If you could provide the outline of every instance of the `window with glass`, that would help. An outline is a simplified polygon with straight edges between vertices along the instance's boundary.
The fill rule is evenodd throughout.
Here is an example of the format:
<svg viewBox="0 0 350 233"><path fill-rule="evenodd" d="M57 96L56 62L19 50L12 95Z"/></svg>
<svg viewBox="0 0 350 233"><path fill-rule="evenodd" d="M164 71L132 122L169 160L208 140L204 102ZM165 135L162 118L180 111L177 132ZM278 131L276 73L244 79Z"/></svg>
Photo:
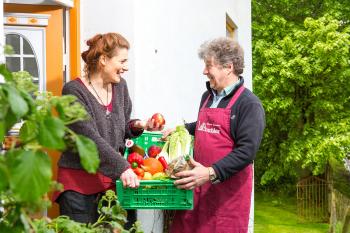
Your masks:
<svg viewBox="0 0 350 233"><path fill-rule="evenodd" d="M5 43L13 48L13 54L5 56L7 68L12 72L23 71L27 71L32 75L34 84L39 84L39 69L36 55L31 44L29 40L26 39L23 35L15 33L10 33L5 35L6 39Z"/></svg>

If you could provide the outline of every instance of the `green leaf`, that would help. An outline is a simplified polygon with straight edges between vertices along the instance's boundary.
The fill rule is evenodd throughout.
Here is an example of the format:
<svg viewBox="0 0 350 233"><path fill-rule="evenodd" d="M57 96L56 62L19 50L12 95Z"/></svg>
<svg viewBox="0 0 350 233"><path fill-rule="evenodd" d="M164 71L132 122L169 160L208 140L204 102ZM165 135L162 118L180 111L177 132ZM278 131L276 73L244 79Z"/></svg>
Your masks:
<svg viewBox="0 0 350 233"><path fill-rule="evenodd" d="M13 233L21 233L25 232L24 229L23 225L17 223L17 224L14 225L16 226L8 225L5 223L0 223L0 232ZM11 224L13 224L12 222Z"/></svg>
<svg viewBox="0 0 350 233"><path fill-rule="evenodd" d="M9 180L11 189L18 198L23 201L34 201L40 199L45 193L49 191L52 176L51 163L50 159L48 155L40 151L29 151L19 150L9 154L10 158L10 180Z"/></svg>
<svg viewBox="0 0 350 233"><path fill-rule="evenodd" d="M1 156L0 159L0 193L7 188L8 184L8 169L6 165L4 160L5 160L3 156Z"/></svg>
<svg viewBox="0 0 350 233"><path fill-rule="evenodd" d="M24 91L20 91L20 93L23 98L27 103L29 107L29 110L27 115L30 114L32 114L36 109L35 103L32 96L28 93Z"/></svg>
<svg viewBox="0 0 350 233"><path fill-rule="evenodd" d="M16 84L16 88L21 91L25 91L27 93L32 93L38 90L38 85L34 84L33 81L34 81L33 78L29 72L25 71L19 71L11 73Z"/></svg>
<svg viewBox="0 0 350 233"><path fill-rule="evenodd" d="M0 67L0 74L3 75L7 83L8 82L13 81L12 73L6 68L6 64L1 64Z"/></svg>
<svg viewBox="0 0 350 233"><path fill-rule="evenodd" d="M76 140L76 144L79 154L81 162L82 165L84 169L90 173L95 173L99 165L99 156L97 148L94 142L90 139L86 137L81 135L77 135Z"/></svg>
<svg viewBox="0 0 350 233"><path fill-rule="evenodd" d="M63 139L63 138L65 134L65 126L63 122L58 118L49 116L45 116L45 117L39 124L39 140L40 144L48 148L60 150L64 150L65 148L65 143Z"/></svg>
<svg viewBox="0 0 350 233"><path fill-rule="evenodd" d="M5 118L5 132L6 134L8 130L10 130L13 125L21 119L19 118L10 110L9 110Z"/></svg>
<svg viewBox="0 0 350 233"><path fill-rule="evenodd" d="M5 118L6 115L8 111L9 107L8 101L6 96L5 93L4 94L2 87L0 90L0 120Z"/></svg>
<svg viewBox="0 0 350 233"><path fill-rule="evenodd" d="M4 139L5 133L6 135L6 129L5 131L6 127L4 121L0 121L0 141L2 142Z"/></svg>
<svg viewBox="0 0 350 233"><path fill-rule="evenodd" d="M18 91L12 86L11 86L5 85L7 86L4 86L7 93L8 101L10 105L10 107L12 111L16 116L20 118L21 117L27 113L29 109L27 104Z"/></svg>
<svg viewBox="0 0 350 233"><path fill-rule="evenodd" d="M25 121L20 130L20 138L22 142L27 142L33 139L37 136L38 132L38 128L37 124L33 121Z"/></svg>
<svg viewBox="0 0 350 233"><path fill-rule="evenodd" d="M64 111L64 107L59 103L57 103L56 108L57 111L61 120L65 121L66 119L65 113Z"/></svg>

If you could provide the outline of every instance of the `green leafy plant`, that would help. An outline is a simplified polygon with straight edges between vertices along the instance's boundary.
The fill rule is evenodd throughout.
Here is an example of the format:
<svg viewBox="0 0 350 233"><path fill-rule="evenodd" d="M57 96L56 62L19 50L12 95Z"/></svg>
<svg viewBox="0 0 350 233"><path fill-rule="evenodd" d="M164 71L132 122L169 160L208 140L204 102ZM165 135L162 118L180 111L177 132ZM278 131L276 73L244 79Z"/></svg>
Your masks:
<svg viewBox="0 0 350 233"><path fill-rule="evenodd" d="M0 232L112 232L117 229L121 232L130 232L123 229L125 221L125 212L120 206L113 191L108 192L101 200L100 212L101 216L97 223L88 225L77 223L63 215L55 219L41 218L37 219L33 217L51 205L46 193L54 189L59 189L60 185L52 181L51 160L47 153L50 150L62 151L68 148L78 152L82 167L90 173L95 173L99 165L98 151L94 142L85 136L77 134L68 128L68 125L77 121L86 120L88 116L85 110L76 100L75 96L54 96L48 92L38 93L37 88L32 82L30 74L26 72L17 72L13 74L6 69L5 64L0 64L0 74L6 82L0 84L0 141L4 141L9 130L18 122L22 123L18 138L6 151L2 151L0 157ZM141 232L138 224L132 229L137 232ZM107 202L106 206L103 202Z"/></svg>
<svg viewBox="0 0 350 233"><path fill-rule="evenodd" d="M61 216L52 220L45 218L37 220L34 220L33 224L34 226L35 232L63 232L86 233L102 233L115 232L126 233L130 232L137 233L142 233L140 222L136 222L131 229L125 230L123 226L126 222L126 211L120 207L120 205L114 191L108 190L104 196L100 200L98 206L100 215L96 223L92 224L84 224L75 222L71 220L66 216Z"/></svg>

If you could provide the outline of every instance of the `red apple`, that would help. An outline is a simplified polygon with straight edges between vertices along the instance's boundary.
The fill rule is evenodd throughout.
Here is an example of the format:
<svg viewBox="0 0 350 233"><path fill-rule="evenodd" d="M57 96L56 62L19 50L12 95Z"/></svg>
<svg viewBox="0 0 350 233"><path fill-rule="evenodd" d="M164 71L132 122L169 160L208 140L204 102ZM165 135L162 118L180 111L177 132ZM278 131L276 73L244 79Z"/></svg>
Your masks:
<svg viewBox="0 0 350 233"><path fill-rule="evenodd" d="M158 146L154 145L153 145L149 147L148 152L148 156L154 158L160 153L162 149Z"/></svg>
<svg viewBox="0 0 350 233"><path fill-rule="evenodd" d="M160 127L164 125L165 124L165 120L162 114L158 113L156 113L150 118L154 120L154 124L158 124L159 126Z"/></svg>

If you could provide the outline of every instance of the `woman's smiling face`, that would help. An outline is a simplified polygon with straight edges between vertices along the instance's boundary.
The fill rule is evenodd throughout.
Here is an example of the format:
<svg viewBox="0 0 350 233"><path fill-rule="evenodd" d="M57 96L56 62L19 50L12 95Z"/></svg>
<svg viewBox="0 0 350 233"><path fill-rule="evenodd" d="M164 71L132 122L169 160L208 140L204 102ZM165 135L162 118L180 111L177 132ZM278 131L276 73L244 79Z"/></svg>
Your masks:
<svg viewBox="0 0 350 233"><path fill-rule="evenodd" d="M127 71L128 71L128 49L124 48L118 48L116 55L110 58L106 57L100 59L102 59L101 64L102 62L103 67L101 71L105 81L115 83L119 83L121 78L121 74L122 74Z"/></svg>

